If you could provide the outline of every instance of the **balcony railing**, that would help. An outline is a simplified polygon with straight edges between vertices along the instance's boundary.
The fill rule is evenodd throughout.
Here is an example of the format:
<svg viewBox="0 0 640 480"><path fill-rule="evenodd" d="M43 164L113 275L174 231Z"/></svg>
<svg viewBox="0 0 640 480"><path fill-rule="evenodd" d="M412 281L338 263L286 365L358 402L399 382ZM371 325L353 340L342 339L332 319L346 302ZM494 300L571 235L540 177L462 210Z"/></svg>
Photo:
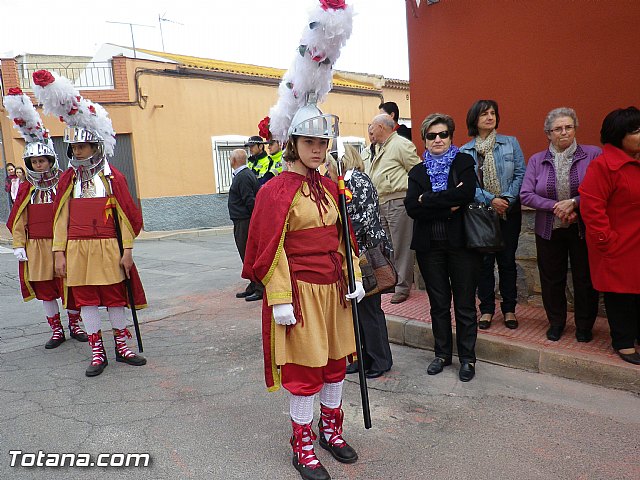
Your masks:
<svg viewBox="0 0 640 480"><path fill-rule="evenodd" d="M114 88L113 71L111 62L66 62L62 63L48 62L41 62L37 63L17 63L20 86L22 89L28 91L32 89L32 76L33 72L44 69L54 72L69 79L77 89L87 90L96 89L110 89Z"/></svg>

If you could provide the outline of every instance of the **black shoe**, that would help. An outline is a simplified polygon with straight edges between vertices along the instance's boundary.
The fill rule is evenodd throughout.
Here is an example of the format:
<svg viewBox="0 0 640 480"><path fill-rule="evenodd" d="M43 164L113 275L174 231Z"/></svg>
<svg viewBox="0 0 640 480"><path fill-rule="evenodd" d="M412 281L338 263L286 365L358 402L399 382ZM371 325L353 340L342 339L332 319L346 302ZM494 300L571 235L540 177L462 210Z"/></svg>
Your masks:
<svg viewBox="0 0 640 480"><path fill-rule="evenodd" d="M371 379L380 377L386 372L379 370L369 370L365 372L366 378Z"/></svg>
<svg viewBox="0 0 640 480"><path fill-rule="evenodd" d="M51 338L45 345L45 349L54 349L61 345L64 341L65 342L66 338L63 333L63 336L58 339L55 339Z"/></svg>
<svg viewBox="0 0 640 480"><path fill-rule="evenodd" d="M550 326L546 333L547 339L551 341L557 341L561 338L564 328L565 327L559 326Z"/></svg>
<svg viewBox="0 0 640 480"><path fill-rule="evenodd" d="M478 322L478 328L482 330L485 330L490 328L493 315L488 313L486 314L482 314L479 321Z"/></svg>
<svg viewBox="0 0 640 480"><path fill-rule="evenodd" d="M245 296L245 301L249 302L254 301L262 300L263 299L263 295L259 293L252 293L252 294L246 297Z"/></svg>
<svg viewBox="0 0 640 480"><path fill-rule="evenodd" d="M108 360L105 358L104 362L98 365L91 365L86 369L85 373L87 377L92 377L100 375L104 370L108 364Z"/></svg>
<svg viewBox="0 0 640 480"><path fill-rule="evenodd" d="M78 334L73 332L74 331L70 329L70 337L80 342L88 342L88 336L87 334L83 332Z"/></svg>
<svg viewBox="0 0 640 480"><path fill-rule="evenodd" d="M322 464L319 463L314 469L307 467L299 462L295 453L293 456L292 464L300 474L303 480L332 480L329 474Z"/></svg>
<svg viewBox="0 0 640 480"><path fill-rule="evenodd" d="M629 354L625 354L618 351L617 350L618 355L625 361L636 365L640 365L640 354L636 352Z"/></svg>
<svg viewBox="0 0 640 480"><path fill-rule="evenodd" d="M475 374L475 364L467 362L462 362L459 372L459 377L462 382L467 382L474 378Z"/></svg>
<svg viewBox="0 0 640 480"><path fill-rule="evenodd" d="M442 372L444 367L452 364L451 360L446 360L437 356L430 364L427 369L427 373L430 375L434 375L438 374Z"/></svg>
<svg viewBox="0 0 640 480"><path fill-rule="evenodd" d="M235 294L236 298L244 298L249 296L253 294L255 292L248 291L244 291Z"/></svg>
<svg viewBox="0 0 640 480"><path fill-rule="evenodd" d="M346 374L351 374L358 373L358 363L357 361L347 365L346 370Z"/></svg>
<svg viewBox="0 0 640 480"><path fill-rule="evenodd" d="M505 326L510 329L517 329L519 325L518 321L516 318L515 313L511 312L509 312L504 314L505 319L504 322Z"/></svg>
<svg viewBox="0 0 640 480"><path fill-rule="evenodd" d="M348 445L346 441L340 447L329 444L325 437L324 433L319 429L318 437L319 441L319 445L324 449L330 452L333 457L337 460L342 463L348 464L356 462L358 459L358 454L352 447ZM320 423L323 421L320 419Z"/></svg>
<svg viewBox="0 0 640 480"><path fill-rule="evenodd" d="M590 342L593 338L593 333L589 330L576 330L576 339L577 341L582 343L586 343Z"/></svg>
<svg viewBox="0 0 640 480"><path fill-rule="evenodd" d="M120 355L116 349L116 361L119 362L126 363L133 366L144 366L147 362L146 358L136 354L132 357L124 357Z"/></svg>

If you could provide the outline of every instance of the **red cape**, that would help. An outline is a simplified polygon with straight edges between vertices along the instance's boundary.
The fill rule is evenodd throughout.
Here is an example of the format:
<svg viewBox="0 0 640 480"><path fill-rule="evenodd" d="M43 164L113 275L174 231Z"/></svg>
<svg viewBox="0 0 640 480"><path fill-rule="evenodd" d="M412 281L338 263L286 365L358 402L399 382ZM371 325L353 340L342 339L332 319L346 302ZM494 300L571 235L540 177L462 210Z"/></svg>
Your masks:
<svg viewBox="0 0 640 480"><path fill-rule="evenodd" d="M129 192L127 181L123 174L109 164L111 174L107 177L110 181L115 205L122 219L121 228L128 228L135 238L139 234L142 228L143 224L142 214L134 202ZM54 230L56 221L59 216L61 206L67 202L71 195L76 175L74 168L69 168L60 177L57 190L58 190L54 203ZM136 310L147 307L147 303L143 287L135 264L130 271L131 283L134 296L134 301ZM66 281L65 283L65 294L66 292Z"/></svg>
<svg viewBox="0 0 640 480"><path fill-rule="evenodd" d="M306 177L289 171L285 171L262 186L258 192L251 219L242 274L243 278L266 285L268 284L279 259L283 246L285 234L285 228L291 204ZM280 388L280 380L277 365L275 364L274 337L275 324L272 318L272 307L268 306L266 293L263 298L262 315L262 330L265 382L269 391L274 391ZM328 178L320 177L324 187L331 195L330 200L334 202L338 210L338 192L336 184ZM357 243L351 227L351 246L357 251Z"/></svg>
<svg viewBox="0 0 640 480"><path fill-rule="evenodd" d="M19 187L15 201L6 224L7 228L13 233L15 222L22 214L29 202L32 193L35 188L31 183L24 181Z"/></svg>

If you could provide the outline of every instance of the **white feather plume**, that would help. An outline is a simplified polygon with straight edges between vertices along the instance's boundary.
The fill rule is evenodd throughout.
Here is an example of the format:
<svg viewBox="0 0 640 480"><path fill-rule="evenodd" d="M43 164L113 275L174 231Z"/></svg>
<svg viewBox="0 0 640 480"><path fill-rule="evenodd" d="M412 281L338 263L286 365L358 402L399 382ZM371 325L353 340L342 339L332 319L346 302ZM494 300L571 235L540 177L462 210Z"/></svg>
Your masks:
<svg viewBox="0 0 640 480"><path fill-rule="evenodd" d="M35 96L42 105L45 113L57 116L68 125L81 127L96 133L104 140L105 152L107 156L113 156L116 142L115 133L107 111L100 105L81 96L79 92L67 78L52 73L54 81L44 86L34 84L33 88Z"/></svg>
<svg viewBox="0 0 640 480"><path fill-rule="evenodd" d="M24 93L18 94L11 94L4 96L3 103L8 113L8 117L12 120L14 128L18 129L21 135L27 143L34 142L39 142L48 144L48 131L45 129L41 119L30 98Z"/></svg>
<svg viewBox="0 0 640 480"><path fill-rule="evenodd" d="M318 5L310 13L309 20L303 32L298 51L290 68L284 75L279 87L279 95L278 102L270 110L269 115L270 119L269 130L274 138L281 141L286 140L291 121L297 110L305 104L306 95L311 92L316 94L318 103L322 102L332 88L333 65L340 55L340 51L350 36L352 31L353 8L349 5L342 9L324 9Z"/></svg>

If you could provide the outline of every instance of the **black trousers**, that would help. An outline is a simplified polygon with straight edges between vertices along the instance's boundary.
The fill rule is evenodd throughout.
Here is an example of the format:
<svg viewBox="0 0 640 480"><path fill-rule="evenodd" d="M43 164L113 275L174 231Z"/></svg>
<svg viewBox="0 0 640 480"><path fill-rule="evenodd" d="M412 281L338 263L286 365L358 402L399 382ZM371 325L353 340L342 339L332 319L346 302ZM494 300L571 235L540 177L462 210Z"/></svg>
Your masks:
<svg viewBox="0 0 640 480"><path fill-rule="evenodd" d="M606 311L610 328L610 333L612 340L612 347L616 350L634 348L634 341L640 342L640 294L626 294L622 293L604 292L604 299Z"/></svg>
<svg viewBox="0 0 640 480"><path fill-rule="evenodd" d="M577 224L573 224L568 228L561 228L553 230L551 240L546 240L536 234L536 240L537 258L543 303L550 325L564 328L566 324L567 310L566 287L567 282L568 260L570 258L574 292L574 307L576 328L580 330L591 331L597 315L599 295L592 285L589 268L586 240L580 238Z"/></svg>
<svg viewBox="0 0 640 480"><path fill-rule="evenodd" d="M363 339L363 365L366 370L387 371L391 368L393 363L391 351L389 343L385 315L381 307L381 294L375 294L364 298L357 304Z"/></svg>
<svg viewBox="0 0 640 480"><path fill-rule="evenodd" d="M233 220L233 230L235 243L242 261L244 262L249 229L250 219L245 219L241 220ZM250 294L257 292L263 292L263 287L260 283L250 282L245 291Z"/></svg>
<svg viewBox="0 0 640 480"><path fill-rule="evenodd" d="M505 220L500 220L501 231L505 246L502 251L484 255L477 292L480 303L480 314L495 314L495 284L494 265L497 261L499 277L499 288L502 299L501 306L502 314L515 313L517 301L517 278L516 255L522 222L521 208L518 201L508 212Z"/></svg>
<svg viewBox="0 0 640 480"><path fill-rule="evenodd" d="M473 250L450 248L446 242L438 242L432 241L430 250L416 253L419 268L424 279L431 306L430 312L435 343L435 355L449 361L453 355L451 313L451 301L453 296L456 330L457 351L461 362L476 362L475 347L477 336L477 319L475 301L476 289L483 256Z"/></svg>

